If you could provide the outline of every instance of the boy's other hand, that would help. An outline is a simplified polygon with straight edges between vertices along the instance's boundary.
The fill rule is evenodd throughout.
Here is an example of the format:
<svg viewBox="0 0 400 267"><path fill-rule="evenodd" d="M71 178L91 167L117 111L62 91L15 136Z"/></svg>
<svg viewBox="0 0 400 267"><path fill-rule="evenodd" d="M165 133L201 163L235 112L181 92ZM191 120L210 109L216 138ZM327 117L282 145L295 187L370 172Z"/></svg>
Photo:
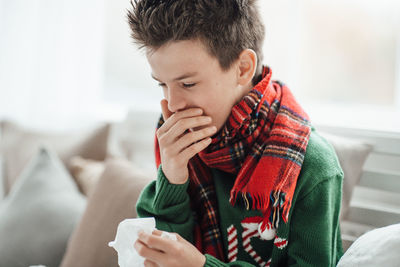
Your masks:
<svg viewBox="0 0 400 267"><path fill-rule="evenodd" d="M179 234L175 234L177 238L177 241L172 240L161 237L162 232L158 230L154 230L152 234L147 234L143 232L139 233L138 239L134 245L139 255L147 259L144 261L146 267L187 267L187 266L198 267L204 266L206 259L204 255L200 252L190 243L183 238Z"/></svg>
<svg viewBox="0 0 400 267"><path fill-rule="evenodd" d="M163 117L165 122L157 131L157 136L159 144L162 168L164 174L171 184L182 184L186 182L189 176L188 167L188 163L191 158L204 149L212 142L210 136L216 133L217 129L215 126L210 126L212 120L211 117L204 116L201 108L191 108L173 113L168 108L168 102L164 98L161 102Z"/></svg>

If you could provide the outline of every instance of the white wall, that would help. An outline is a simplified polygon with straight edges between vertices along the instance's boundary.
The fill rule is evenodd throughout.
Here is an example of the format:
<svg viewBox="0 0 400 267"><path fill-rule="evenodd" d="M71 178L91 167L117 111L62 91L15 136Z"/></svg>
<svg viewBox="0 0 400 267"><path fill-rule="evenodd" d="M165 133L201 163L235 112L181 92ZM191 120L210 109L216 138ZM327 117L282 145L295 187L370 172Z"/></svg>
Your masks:
<svg viewBox="0 0 400 267"><path fill-rule="evenodd" d="M105 99L107 102L126 107L126 108L152 110L159 108L159 101L162 96L162 92L158 86L151 77L150 72L150 68L146 60L144 53L138 50L134 44L130 36L130 31L126 16L127 10L130 6L129 0L109 0L106 7L105 50L105 60L104 85Z"/></svg>
<svg viewBox="0 0 400 267"><path fill-rule="evenodd" d="M26 124L47 127L60 128L77 121L92 117L95 110L102 99L103 86L104 22L104 2L100 0L37 0L33 1L21 0L1 0L0 69L0 116L20 121Z"/></svg>
<svg viewBox="0 0 400 267"><path fill-rule="evenodd" d="M333 2L325 0L284 0L280 1L262 0L263 16L267 31L265 47L266 55L265 63L272 67L275 79L283 80L292 90L311 116L312 121L322 124L371 129L378 129L400 132L400 0L341 0Z"/></svg>
<svg viewBox="0 0 400 267"><path fill-rule="evenodd" d="M6 117L39 127L63 128L73 124L99 119L121 120L129 109L139 109L158 110L162 92L150 76L150 70L144 55L133 45L126 19L126 9L130 7L129 0L0 0L0 118ZM317 122L364 127L377 127L371 120L384 122L385 128L400 130L400 120L396 119L400 113L400 2L393 0L340 0L333 4L326 0L260 0L262 14L266 25L265 56L264 62L273 68L274 77L287 83Z"/></svg>

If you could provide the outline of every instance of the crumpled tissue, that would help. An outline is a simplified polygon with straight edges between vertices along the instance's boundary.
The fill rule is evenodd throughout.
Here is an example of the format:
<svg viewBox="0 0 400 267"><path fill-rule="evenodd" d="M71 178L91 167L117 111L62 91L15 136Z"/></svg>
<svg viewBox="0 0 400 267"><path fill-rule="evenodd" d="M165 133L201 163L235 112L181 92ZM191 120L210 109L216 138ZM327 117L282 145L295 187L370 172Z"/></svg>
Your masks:
<svg viewBox="0 0 400 267"><path fill-rule="evenodd" d="M144 218L126 219L120 222L118 226L116 235L115 240L108 243L108 245L116 250L118 254L118 263L120 267L140 267L144 266L144 260L146 259L139 255L134 247L134 244L137 240L139 231L143 231L146 233L150 234L156 229L155 225L156 225L154 216L149 218ZM161 237L168 238L176 241L177 239L175 235L167 232L163 232Z"/></svg>

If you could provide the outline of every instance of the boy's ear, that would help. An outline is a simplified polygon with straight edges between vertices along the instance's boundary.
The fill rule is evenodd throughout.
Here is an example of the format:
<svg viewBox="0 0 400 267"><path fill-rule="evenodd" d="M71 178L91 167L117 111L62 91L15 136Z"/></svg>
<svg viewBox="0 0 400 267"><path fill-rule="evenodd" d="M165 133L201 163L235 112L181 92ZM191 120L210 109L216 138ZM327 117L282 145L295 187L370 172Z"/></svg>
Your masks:
<svg viewBox="0 0 400 267"><path fill-rule="evenodd" d="M257 56L255 52L251 49L245 49L240 53L238 61L238 84L242 86L245 86L251 82L255 74L255 73L257 66Z"/></svg>

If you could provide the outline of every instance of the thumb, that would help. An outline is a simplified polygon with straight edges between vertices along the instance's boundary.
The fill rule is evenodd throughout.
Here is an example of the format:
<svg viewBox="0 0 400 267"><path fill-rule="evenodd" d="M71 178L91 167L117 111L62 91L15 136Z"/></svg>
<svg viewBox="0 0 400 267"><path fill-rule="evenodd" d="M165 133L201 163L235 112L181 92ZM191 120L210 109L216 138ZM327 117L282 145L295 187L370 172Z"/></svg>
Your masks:
<svg viewBox="0 0 400 267"><path fill-rule="evenodd" d="M173 112L171 112L168 108L168 101L166 99L162 99L160 103L161 105L162 112L164 120L165 122L172 114L173 116Z"/></svg>

